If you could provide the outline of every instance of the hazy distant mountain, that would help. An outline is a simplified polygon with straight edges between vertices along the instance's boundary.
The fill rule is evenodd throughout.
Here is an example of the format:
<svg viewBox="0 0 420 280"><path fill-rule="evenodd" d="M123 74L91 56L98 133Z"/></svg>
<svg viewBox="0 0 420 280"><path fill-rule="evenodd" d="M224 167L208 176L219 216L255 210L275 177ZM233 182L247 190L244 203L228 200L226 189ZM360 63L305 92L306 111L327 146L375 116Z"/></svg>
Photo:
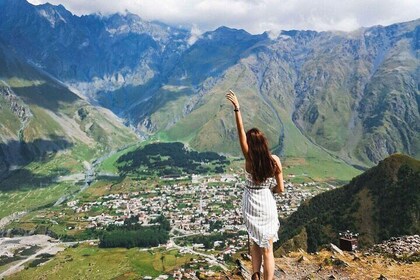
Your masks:
<svg viewBox="0 0 420 280"><path fill-rule="evenodd" d="M338 244L339 232L348 230L359 233L359 245L365 248L393 237L397 236L418 234L420 230L419 218L420 212L420 161L414 159L404 155L395 154L382 161L376 166L356 177L346 186L320 194L301 205L282 225L280 230L279 253L300 248L304 248L311 252L315 252L322 246L331 243Z"/></svg>
<svg viewBox="0 0 420 280"><path fill-rule="evenodd" d="M188 32L158 23L150 23L142 21L139 17L133 14L121 15L117 14L107 17L99 15L91 15L79 17L72 14L61 5L55 6L48 3L43 5L35 6L23 0L1 0L0 4L2 21L0 22L1 38L24 57L68 84L77 86L85 94L91 94L99 91L114 90L124 85L141 85L147 82L165 67L164 62L172 56L173 50L185 47Z"/></svg>
<svg viewBox="0 0 420 280"><path fill-rule="evenodd" d="M419 20L382 27L363 28L350 33L338 32L284 31L275 39L266 34L252 35L244 31L222 27L195 38L187 31L154 22L146 22L134 14L104 16L92 15L78 17L65 10L63 6L44 5L34 6L23 0L0 0L0 38L21 57L40 67L93 101L98 102L124 118L144 136L156 134L168 140L181 140L200 150L211 150L233 153L240 152L236 142L232 111L224 99L224 94L228 88L235 89L240 97L246 127L255 126L263 128L276 152L287 156L313 157L315 152L322 157L339 157L352 164L370 165L395 152L403 152L416 157L420 157L419 68Z"/></svg>

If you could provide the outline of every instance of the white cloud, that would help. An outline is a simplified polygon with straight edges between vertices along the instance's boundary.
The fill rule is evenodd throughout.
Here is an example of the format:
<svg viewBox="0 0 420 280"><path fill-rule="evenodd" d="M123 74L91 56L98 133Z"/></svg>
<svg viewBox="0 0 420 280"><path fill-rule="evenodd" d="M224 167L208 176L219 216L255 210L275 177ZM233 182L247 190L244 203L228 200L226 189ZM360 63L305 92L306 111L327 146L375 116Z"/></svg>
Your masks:
<svg viewBox="0 0 420 280"><path fill-rule="evenodd" d="M253 33L260 33L270 30L276 33L280 30L299 29L307 29L320 31L329 30L337 30L350 31L362 26L383 25L412 20L418 18L420 14L420 7L418 0L280 0L155 0L120 0L116 1L102 0L47 0L53 4L61 4L77 15L99 12L105 14L121 12L128 10L147 20L157 20L173 25L187 27L205 31L214 29L223 25L235 28L241 28ZM28 0L34 4L38 4L48 2L43 0Z"/></svg>
<svg viewBox="0 0 420 280"><path fill-rule="evenodd" d="M192 27L190 32L191 34L190 38L188 39L188 43L189 45L193 45L201 36L201 35L203 32L194 24Z"/></svg>

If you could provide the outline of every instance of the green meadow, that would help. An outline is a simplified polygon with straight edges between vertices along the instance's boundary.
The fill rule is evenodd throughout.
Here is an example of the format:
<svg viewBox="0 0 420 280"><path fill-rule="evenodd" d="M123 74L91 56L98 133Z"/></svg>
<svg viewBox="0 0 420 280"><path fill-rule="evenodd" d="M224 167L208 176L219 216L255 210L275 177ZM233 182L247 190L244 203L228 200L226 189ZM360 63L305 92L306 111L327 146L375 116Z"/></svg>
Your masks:
<svg viewBox="0 0 420 280"><path fill-rule="evenodd" d="M59 253L50 261L41 266L33 268L28 268L7 278L8 279L58 279L62 280L71 279L136 279L146 276L156 277L162 274L171 272L172 270L189 262L196 256L189 254L180 254L178 250L174 249L155 249L143 250L138 248L126 249L122 248L102 249L93 246L85 245L80 245L75 248L69 248Z"/></svg>

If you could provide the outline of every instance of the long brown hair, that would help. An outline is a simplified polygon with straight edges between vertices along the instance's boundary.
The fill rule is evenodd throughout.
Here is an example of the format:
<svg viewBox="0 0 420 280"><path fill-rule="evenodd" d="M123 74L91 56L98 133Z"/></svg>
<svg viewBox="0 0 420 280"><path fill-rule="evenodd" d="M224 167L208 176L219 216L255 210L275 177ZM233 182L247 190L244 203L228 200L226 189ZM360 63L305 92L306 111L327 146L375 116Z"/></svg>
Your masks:
<svg viewBox="0 0 420 280"><path fill-rule="evenodd" d="M277 166L276 163L272 157L270 152L268 148L268 143L266 138L260 130L256 128L252 128L246 133L248 148L248 156L251 162L251 171L252 179L258 184L264 182L268 178L274 176L277 170Z"/></svg>

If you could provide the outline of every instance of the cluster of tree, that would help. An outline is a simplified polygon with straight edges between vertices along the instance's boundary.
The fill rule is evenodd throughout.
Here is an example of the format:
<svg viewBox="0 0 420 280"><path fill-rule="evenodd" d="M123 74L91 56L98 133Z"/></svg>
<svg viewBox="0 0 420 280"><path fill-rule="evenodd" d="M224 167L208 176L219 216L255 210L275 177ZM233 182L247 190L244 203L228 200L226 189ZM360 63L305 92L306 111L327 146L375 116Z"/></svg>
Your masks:
<svg viewBox="0 0 420 280"><path fill-rule="evenodd" d="M145 173L156 174L160 176L178 174L176 175L187 174L200 174L212 172L223 173L228 162L226 157L213 152L200 152L189 150L181 143L177 142L175 143L155 143L144 146L144 147L128 153L120 157L117 161L118 167L120 174L137 173ZM142 170L147 168L148 172ZM138 172L141 168L142 172Z"/></svg>
<svg viewBox="0 0 420 280"><path fill-rule="evenodd" d="M38 255L36 259L30 263L29 263L28 267L37 267L37 266L50 260L50 259L55 256L47 253L43 253L43 254Z"/></svg>
<svg viewBox="0 0 420 280"><path fill-rule="evenodd" d="M151 222L154 226L143 226L138 223L138 217L134 216L127 218L122 226L112 225L108 226L107 228L100 237L100 241L99 246L103 248L122 247L128 248L137 247L153 247L166 243L169 239L170 224L165 216L161 215Z"/></svg>
<svg viewBox="0 0 420 280"><path fill-rule="evenodd" d="M210 224L209 232L210 230L210 232L214 230L221 229L223 226L223 222L219 220L215 220L217 221L210 221L209 226Z"/></svg>
<svg viewBox="0 0 420 280"><path fill-rule="evenodd" d="M58 235L54 233L54 236L50 235L48 235L54 237L52 238L57 238L64 242L72 242L84 240L96 239L100 238L103 234L103 230L94 228L88 228L83 231L79 232L78 233L74 235L64 234L60 234Z"/></svg>
<svg viewBox="0 0 420 280"><path fill-rule="evenodd" d="M417 218L420 211L420 161L401 155L394 155L354 179L347 186L323 193L302 204L297 211L290 216L287 220L281 221L282 225L279 236L278 246L297 235L305 228L307 235L306 243L309 252L314 252L320 249L324 244L334 243L338 244L339 232L347 230L359 233L359 246L366 247L394 236L409 235L419 233L420 227ZM361 214L372 218L371 229L364 228L357 217ZM365 209L372 209L372 211L360 213L361 206ZM372 204L369 208L363 207L366 203ZM365 191L368 195L362 195L361 191Z"/></svg>
<svg viewBox="0 0 420 280"><path fill-rule="evenodd" d="M130 230L118 229L110 231L106 231L100 239L99 247L105 248L122 247L128 248L137 247L153 247L167 242L169 238L168 232L161 229L157 227L141 227L140 229L134 230Z"/></svg>
<svg viewBox="0 0 420 280"><path fill-rule="evenodd" d="M350 230L355 231L354 218L351 217L352 201L351 197L354 195L353 190L347 187L343 187L332 191L323 193L302 204L297 211L290 216L286 221L280 221L284 225L281 229L278 243L281 244L299 233L304 226L308 235L307 242L308 252L316 252L322 244L327 244L331 242L338 244L338 232L346 230ZM329 230L323 226L328 225L331 230Z"/></svg>
<svg viewBox="0 0 420 280"><path fill-rule="evenodd" d="M406 235L418 234L420 231L419 217L420 213L420 161L417 161L417 170L411 167L407 164L401 165L397 173L397 180L390 181L386 188L379 185L372 189L372 193L377 199L377 211L374 217L378 222L378 238L380 241L389 239L391 237Z"/></svg>

